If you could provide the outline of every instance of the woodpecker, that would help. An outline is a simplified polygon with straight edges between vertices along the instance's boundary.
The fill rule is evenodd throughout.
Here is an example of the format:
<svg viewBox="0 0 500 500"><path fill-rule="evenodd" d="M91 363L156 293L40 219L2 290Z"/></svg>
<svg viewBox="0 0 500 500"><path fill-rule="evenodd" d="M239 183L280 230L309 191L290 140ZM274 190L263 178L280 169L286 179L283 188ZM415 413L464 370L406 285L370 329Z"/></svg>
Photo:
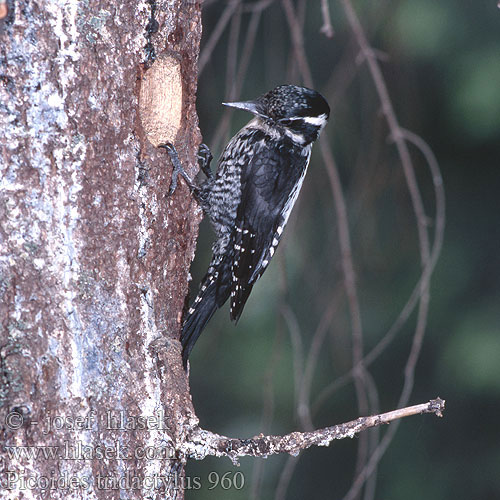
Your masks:
<svg viewBox="0 0 500 500"><path fill-rule="evenodd" d="M197 187L183 170L174 147L169 144L161 145L167 149L174 167L170 195L175 191L178 173L184 177L211 223L217 237L212 247L213 255L207 272L201 283L199 291L184 320L181 337L184 368L192 348L214 312L230 299L230 320L238 321L254 284L263 274L275 252L301 188L307 169L313 144L328 121L330 110L328 103L317 91L292 85L281 85L252 101L223 103L227 106L248 111L254 115L253 119L232 138L221 155L215 177L210 170L211 154L205 145L200 146L199 163L208 180Z"/></svg>

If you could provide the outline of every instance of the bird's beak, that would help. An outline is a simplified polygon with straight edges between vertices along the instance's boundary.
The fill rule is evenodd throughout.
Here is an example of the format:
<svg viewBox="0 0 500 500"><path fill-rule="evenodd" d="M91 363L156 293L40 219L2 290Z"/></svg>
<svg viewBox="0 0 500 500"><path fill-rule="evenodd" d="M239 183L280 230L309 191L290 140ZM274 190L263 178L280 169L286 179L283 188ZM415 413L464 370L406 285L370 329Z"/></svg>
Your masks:
<svg viewBox="0 0 500 500"><path fill-rule="evenodd" d="M259 115L262 116L262 114L259 109L258 103L255 101L244 101L242 102L237 102L221 103L225 106L241 109L249 112L255 115Z"/></svg>

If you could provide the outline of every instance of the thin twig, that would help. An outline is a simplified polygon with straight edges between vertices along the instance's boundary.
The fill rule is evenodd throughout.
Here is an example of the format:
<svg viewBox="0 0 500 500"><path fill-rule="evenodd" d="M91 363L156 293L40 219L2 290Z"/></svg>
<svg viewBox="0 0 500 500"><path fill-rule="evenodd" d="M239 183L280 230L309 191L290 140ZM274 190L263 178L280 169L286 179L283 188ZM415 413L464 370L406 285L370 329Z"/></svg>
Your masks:
<svg viewBox="0 0 500 500"><path fill-rule="evenodd" d="M363 333L360 307L357 292L353 260L352 255L347 215L347 211L339 176L330 146L325 140L320 141L321 150L330 181L337 217L342 266L351 322L352 340L352 355L353 359L355 392L360 413L368 413L368 398L366 393L365 370L363 363ZM314 87L313 81L306 54L302 28L294 10L291 0L282 0L283 6L290 29L294 51L297 58L297 64L305 82L309 87ZM362 469L367 459L367 448L364 436L358 443L358 455L356 467L356 474Z"/></svg>
<svg viewBox="0 0 500 500"><path fill-rule="evenodd" d="M404 139L416 146L424 156L431 173L434 190L435 206L433 245L428 261L408 300L393 324L384 336L370 352L364 358L365 366L370 366L393 340L409 318L420 298L423 284L428 283L435 267L441 251L444 237L445 219L445 195L442 178L438 162L431 149L425 141L415 133L401 128L400 132ZM347 384L353 375L353 368L351 370L335 380L321 391L313 405L313 416L330 396L337 390Z"/></svg>
<svg viewBox="0 0 500 500"><path fill-rule="evenodd" d="M307 0L298 0L295 5L296 6L290 9L291 14L296 25L295 29L297 33L300 33L300 38L303 38L303 34L306 12ZM287 81L291 82L300 79L300 70L299 66L301 59L297 57L295 51L291 51L288 55L287 72L286 70Z"/></svg>
<svg viewBox="0 0 500 500"><path fill-rule="evenodd" d="M348 301L349 311L351 322L353 378L359 411L364 412L368 411L368 398L366 388L366 368L363 358L363 335L360 306L357 294L348 223L347 210L343 194L339 174L328 142L319 140L324 163L327 170L334 201L338 223L339 244L340 244L345 287ZM358 456L356 468L356 472L362 469L363 465L367 458L366 451L366 444L363 439L358 444Z"/></svg>
<svg viewBox="0 0 500 500"><path fill-rule="evenodd" d="M382 111L387 121L401 161L414 207L417 223L422 263L425 264L429 257L429 241L426 224L426 218L422 200L419 192L414 170L408 148L402 136L401 131L388 91L387 87L375 54L368 42L365 33L350 1L351 0L342 0L348 21L359 45L363 56L367 64L382 105Z"/></svg>
<svg viewBox="0 0 500 500"><path fill-rule="evenodd" d="M243 11L246 12L259 12L264 10L268 8L271 4L275 2L277 0L262 0L259 2L257 2L249 5L245 5Z"/></svg>
<svg viewBox="0 0 500 500"><path fill-rule="evenodd" d="M296 16L291 0L282 0L282 3L290 30L294 50L298 67L305 83L308 87L313 87L313 81L306 54L305 52L304 41L302 33L302 28Z"/></svg>
<svg viewBox="0 0 500 500"><path fill-rule="evenodd" d="M239 98L244 79L246 74L255 43L257 31L259 26L262 12L256 9L252 14L246 34L237 75L234 84L229 91L228 101L233 101ZM217 150L228 132L230 123L230 119L232 115L232 108L228 108L224 113L217 127L212 140L212 149Z"/></svg>
<svg viewBox="0 0 500 500"><path fill-rule="evenodd" d="M178 452L185 458L190 458L201 460L209 456L228 457L237 465L237 459L244 456L263 457L283 453L294 455L312 446L329 446L333 440L343 439L348 437L352 438L357 434L367 429L389 423L396 420L410 416L427 413L432 413L441 418L445 405L445 401L438 397L425 403L395 410L385 413L364 417L345 423L308 432L295 432L282 436L267 436L261 435L248 439L230 438L196 427L187 440L180 445Z"/></svg>
<svg viewBox="0 0 500 500"><path fill-rule="evenodd" d="M334 30L331 21L330 12L328 2L328 0L321 0L321 9L323 20L323 26L320 28L320 32L324 34L328 38L333 38L334 34Z"/></svg>
<svg viewBox="0 0 500 500"><path fill-rule="evenodd" d="M301 381L303 377L304 365L304 352L301 332L296 315L292 308L285 302L280 309L282 315L285 320L292 344L293 360L293 366L295 395L294 407L298 410L301 388Z"/></svg>
<svg viewBox="0 0 500 500"><path fill-rule="evenodd" d="M431 172L434 187L436 208L434 237L433 238L433 246L428 260L416 285L407 302L391 327L375 347L364 357L365 366L371 365L392 341L410 316L419 300L423 284L429 281L434 269L442 247L445 222L445 197L442 179L437 161L429 146L417 135L399 127L398 136L402 137L415 145L423 154ZM314 412L318 410L330 395L348 382L352 376L354 369L351 370L323 389L314 404Z"/></svg>
<svg viewBox="0 0 500 500"><path fill-rule="evenodd" d="M313 430L313 425L311 416L310 397L310 393L313 380L314 372L325 338L338 307L339 300L338 293L335 293L329 302L329 305L324 312L320 320L313 336L310 349L307 358L300 386L297 408L297 415L303 428L307 430Z"/></svg>
<svg viewBox="0 0 500 500"><path fill-rule="evenodd" d="M276 488L274 500L285 500L289 484L293 476L293 474L300 459L300 455L297 456L289 455L283 468L278 484Z"/></svg>
<svg viewBox="0 0 500 500"><path fill-rule="evenodd" d="M225 85L226 92L225 99L230 101L233 97L232 96L234 82L236 78L237 69L239 37L240 37L242 12L242 5L240 4L234 13L232 19L229 33L229 37L227 49L226 80Z"/></svg>
<svg viewBox="0 0 500 500"><path fill-rule="evenodd" d="M375 381L368 371L366 374L367 392L370 399L370 407L376 410L373 411L379 412L380 404L378 392ZM374 471L366 480L364 495L364 500L369 500L375 498L376 484L377 482L376 465ZM376 450L379 444L380 436L380 427L375 427L369 432L368 447L368 452L371 456L374 450Z"/></svg>
<svg viewBox="0 0 500 500"><path fill-rule="evenodd" d="M263 382L263 405L260 425L260 429L263 429L265 433L270 429L273 419L275 403L274 388L273 383L275 367L278 366L282 351L281 347L283 334L282 329L278 329L275 336L271 355L269 359L267 368ZM249 494L249 499L251 500L259 498L264 478L264 472L265 468L263 462L258 462L254 464L251 485L251 490Z"/></svg>
<svg viewBox="0 0 500 500"><path fill-rule="evenodd" d="M222 14L209 39L205 45L203 50L200 55L198 65L198 78L201 74L205 66L211 58L212 53L234 12L240 3L240 0L233 0L228 3Z"/></svg>
<svg viewBox="0 0 500 500"><path fill-rule="evenodd" d="M394 141L401 161L416 218L421 260L423 269L428 268L431 261L431 254L429 238L427 230L427 220L410 154L394 111L384 79L374 51L370 46L360 22L349 0L342 0L346 16L366 61L382 106L382 111L386 119L391 132L391 137ZM419 310L411 350L405 367L403 388L399 400L400 405L406 404L409 399L413 386L416 363L420 353L426 326L428 313L430 275L429 279L421 280ZM367 477L371 475L394 435L396 429L391 429L386 435L371 457L369 461L354 481L344 500L351 500L357 497Z"/></svg>
<svg viewBox="0 0 500 500"><path fill-rule="evenodd" d="M340 247L341 247L342 262L346 291L348 298L352 327L354 366L359 379L362 375L362 361L363 357L361 313L355 283L355 276L347 218L347 211L342 191L340 180L331 149L326 141L320 140L321 150L330 180L337 215ZM294 12L293 6L290 0L282 1L290 29L295 52L298 58L299 67L306 85L313 87L313 81L304 47L302 31ZM360 411L366 410L366 396L357 391L360 405Z"/></svg>

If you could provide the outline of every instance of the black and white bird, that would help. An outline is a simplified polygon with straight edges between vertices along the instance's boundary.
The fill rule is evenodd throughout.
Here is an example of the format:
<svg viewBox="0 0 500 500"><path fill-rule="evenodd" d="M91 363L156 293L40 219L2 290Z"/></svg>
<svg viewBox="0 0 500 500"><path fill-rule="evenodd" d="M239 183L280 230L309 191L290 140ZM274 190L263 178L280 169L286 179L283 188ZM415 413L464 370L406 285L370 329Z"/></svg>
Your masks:
<svg viewBox="0 0 500 500"><path fill-rule="evenodd" d="M230 318L236 322L240 317L253 286L263 274L275 252L301 188L310 158L312 145L326 124L330 113L329 105L319 93L307 88L290 85L282 85L252 101L223 103L227 106L248 111L255 117L231 139L219 159L216 175L212 175L210 168L211 155L206 147L201 149L200 165L208 180L197 188L182 169L172 146L166 144L174 165L171 192L175 189L177 174L181 173L191 187L203 210L209 217L217 237L212 248L213 256L206 274L201 283L199 292L185 318L182 331L183 361L186 367L188 357L201 332L216 310L230 299Z"/></svg>

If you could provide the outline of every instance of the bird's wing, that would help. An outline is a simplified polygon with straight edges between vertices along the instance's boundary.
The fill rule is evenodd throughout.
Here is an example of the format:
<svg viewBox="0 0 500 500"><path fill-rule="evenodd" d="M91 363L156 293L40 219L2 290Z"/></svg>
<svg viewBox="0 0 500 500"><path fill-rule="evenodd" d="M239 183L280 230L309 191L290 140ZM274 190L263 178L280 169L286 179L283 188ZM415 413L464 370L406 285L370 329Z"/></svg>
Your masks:
<svg viewBox="0 0 500 500"><path fill-rule="evenodd" d="M230 306L231 319L238 320L254 284L263 273L274 253L279 242L290 211L294 203L308 164L308 156L293 155L288 149L281 149L262 143L261 147L251 156L247 165L243 168L241 181L242 191L241 201L237 209L236 225L233 234L234 257L233 261Z"/></svg>

